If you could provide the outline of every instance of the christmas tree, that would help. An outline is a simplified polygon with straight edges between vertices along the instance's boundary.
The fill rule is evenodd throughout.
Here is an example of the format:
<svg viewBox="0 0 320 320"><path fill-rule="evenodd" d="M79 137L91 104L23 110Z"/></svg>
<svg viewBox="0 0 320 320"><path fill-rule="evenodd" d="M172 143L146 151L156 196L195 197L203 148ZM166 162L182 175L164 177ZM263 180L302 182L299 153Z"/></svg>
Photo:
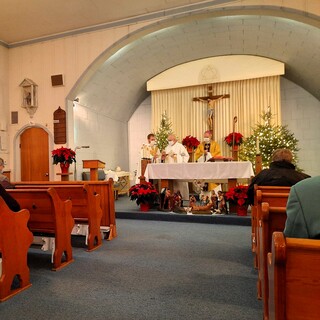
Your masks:
<svg viewBox="0 0 320 320"><path fill-rule="evenodd" d="M257 139L259 145L260 153L262 157L262 168L268 168L271 161L272 153L277 149L284 148L288 149L292 152L293 156L293 162L296 166L298 159L297 155L298 149L297 145L298 141L294 136L294 134L289 131L286 126L276 125L271 124L272 113L271 114L270 106L267 111L262 114L261 117L265 123L261 124L257 124L255 128L253 129L253 133L250 137L246 138L239 153L239 159L245 161L251 161L255 169L255 161L257 150Z"/></svg>
<svg viewBox="0 0 320 320"><path fill-rule="evenodd" d="M157 145L160 151L163 151L166 147L168 144L168 140L167 142L168 135L173 133L172 129L171 128L172 125L169 120L166 114L167 113L163 113L161 119L160 126L156 133L155 132L155 136L157 143Z"/></svg>

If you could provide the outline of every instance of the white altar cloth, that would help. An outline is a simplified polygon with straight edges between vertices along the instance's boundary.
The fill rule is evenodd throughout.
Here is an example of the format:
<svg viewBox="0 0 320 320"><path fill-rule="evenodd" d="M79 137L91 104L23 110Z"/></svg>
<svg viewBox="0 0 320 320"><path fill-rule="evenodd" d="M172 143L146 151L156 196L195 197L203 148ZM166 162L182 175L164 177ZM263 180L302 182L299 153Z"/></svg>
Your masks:
<svg viewBox="0 0 320 320"><path fill-rule="evenodd" d="M242 161L222 162L218 162L190 163L152 163L148 164L145 173L145 177L148 182L151 179L167 179L191 181L196 179L197 180L215 181L233 179L246 179L251 178L254 174L251 161Z"/></svg>

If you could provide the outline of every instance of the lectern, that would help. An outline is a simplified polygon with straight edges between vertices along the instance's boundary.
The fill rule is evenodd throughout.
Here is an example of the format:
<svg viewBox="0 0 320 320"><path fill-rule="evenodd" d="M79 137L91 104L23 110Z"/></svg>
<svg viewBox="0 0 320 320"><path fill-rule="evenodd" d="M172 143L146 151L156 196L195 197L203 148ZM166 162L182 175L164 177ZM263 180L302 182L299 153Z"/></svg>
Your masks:
<svg viewBox="0 0 320 320"><path fill-rule="evenodd" d="M89 168L90 170L90 180L98 181L98 171L99 167L101 169L105 168L105 163L99 160L83 160L83 168Z"/></svg>
<svg viewBox="0 0 320 320"><path fill-rule="evenodd" d="M144 173L145 175L145 172L146 168L149 163L151 163L151 159L147 159L143 158L145 159L141 159L141 176L137 178L141 179L140 180L140 184L146 184Z"/></svg>

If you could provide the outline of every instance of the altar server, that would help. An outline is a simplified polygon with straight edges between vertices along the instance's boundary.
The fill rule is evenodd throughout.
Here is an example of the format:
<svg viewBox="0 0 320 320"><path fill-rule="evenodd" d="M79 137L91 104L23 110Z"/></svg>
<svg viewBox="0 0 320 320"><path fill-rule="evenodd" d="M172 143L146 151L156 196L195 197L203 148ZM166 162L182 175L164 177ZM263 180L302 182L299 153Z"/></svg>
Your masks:
<svg viewBox="0 0 320 320"><path fill-rule="evenodd" d="M141 161L142 159L146 159L151 160L152 163L155 163L160 162L161 154L156 142L155 134L151 133L147 135L147 143L145 143L141 146L140 153L140 158L138 162L137 172L136 177L136 184L140 183L140 177L142 173L141 170Z"/></svg>
<svg viewBox="0 0 320 320"><path fill-rule="evenodd" d="M144 144L142 145L140 153L141 159L149 159L153 162L160 162L158 161L160 158L160 152L158 147L156 144L155 134L151 133L147 135L147 144Z"/></svg>

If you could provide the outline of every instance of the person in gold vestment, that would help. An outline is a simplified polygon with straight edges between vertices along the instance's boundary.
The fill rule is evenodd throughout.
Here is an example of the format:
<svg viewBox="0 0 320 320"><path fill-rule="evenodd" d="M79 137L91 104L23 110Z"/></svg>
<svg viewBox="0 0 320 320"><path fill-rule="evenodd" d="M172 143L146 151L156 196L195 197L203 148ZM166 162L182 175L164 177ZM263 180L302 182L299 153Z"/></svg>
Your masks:
<svg viewBox="0 0 320 320"><path fill-rule="evenodd" d="M205 131L203 137L203 141L200 143L195 151L195 161L198 162L207 162L211 157L220 156L221 154L220 146L217 142L212 140L212 132L208 130L209 131ZM206 191L211 191L217 187L217 185L213 183L208 183L208 190Z"/></svg>
<svg viewBox="0 0 320 320"><path fill-rule="evenodd" d="M211 131L205 131L204 133L203 140L199 145L195 151L195 159L196 163L203 155L203 159L202 162L206 162L207 161L206 156L211 155L211 157L219 156L221 155L220 146L218 143L212 140L212 135Z"/></svg>

